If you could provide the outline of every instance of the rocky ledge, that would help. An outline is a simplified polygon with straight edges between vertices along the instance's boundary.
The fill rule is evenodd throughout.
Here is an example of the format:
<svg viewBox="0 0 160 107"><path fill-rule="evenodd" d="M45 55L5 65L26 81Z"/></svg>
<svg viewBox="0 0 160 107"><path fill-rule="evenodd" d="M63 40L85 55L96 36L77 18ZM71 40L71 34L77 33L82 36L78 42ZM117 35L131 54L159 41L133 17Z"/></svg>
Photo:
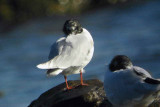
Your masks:
<svg viewBox="0 0 160 107"><path fill-rule="evenodd" d="M79 80L72 81L68 81L70 87L71 86L76 88L69 90L68 90L64 87L66 87L65 83L63 83L45 92L37 99L32 102L28 107L112 107L111 103L108 101L105 95L104 88L103 89L103 84L100 80L94 79L92 80L85 80L84 82L90 85L86 86L79 86L80 82ZM159 100L158 98L157 100L150 105L150 107L160 107Z"/></svg>

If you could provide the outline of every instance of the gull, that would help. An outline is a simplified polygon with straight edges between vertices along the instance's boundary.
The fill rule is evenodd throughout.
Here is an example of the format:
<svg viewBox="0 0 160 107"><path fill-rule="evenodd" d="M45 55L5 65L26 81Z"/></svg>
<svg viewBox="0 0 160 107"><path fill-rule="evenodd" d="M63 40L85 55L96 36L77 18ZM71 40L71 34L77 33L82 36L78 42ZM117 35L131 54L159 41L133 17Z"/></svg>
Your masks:
<svg viewBox="0 0 160 107"><path fill-rule="evenodd" d="M158 79L154 79L147 71L142 68L137 66L133 66L133 65L131 61L127 56L123 55L118 55L114 57L109 65L108 65L106 73L105 71L104 87L108 100L116 107L147 107L159 96L160 84L160 80Z"/></svg>
<svg viewBox="0 0 160 107"><path fill-rule="evenodd" d="M73 74L79 74L80 72L81 84L82 85L88 85L84 83L83 82L82 74L84 71L84 67L91 61L94 51L94 44L93 39L90 33L84 28L83 29L79 22L75 19L70 19L66 21L63 27L63 31L65 35L66 36L62 37L55 42L51 47L50 53L48 59L49 57L49 61L46 62L38 65L36 66L41 69L46 69L48 70L47 73L48 76L55 76L59 74L65 75L64 76L65 80L67 89L72 89L72 87L69 87L67 81L67 76Z"/></svg>

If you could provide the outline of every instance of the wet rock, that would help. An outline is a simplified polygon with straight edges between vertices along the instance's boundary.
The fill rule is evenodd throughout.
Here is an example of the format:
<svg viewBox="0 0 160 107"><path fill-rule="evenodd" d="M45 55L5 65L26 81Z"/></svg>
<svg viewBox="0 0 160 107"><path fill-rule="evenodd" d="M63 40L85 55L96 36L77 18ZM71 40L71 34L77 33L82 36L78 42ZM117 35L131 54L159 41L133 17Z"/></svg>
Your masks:
<svg viewBox="0 0 160 107"><path fill-rule="evenodd" d="M149 107L160 107L160 98L159 98L155 100Z"/></svg>
<svg viewBox="0 0 160 107"><path fill-rule="evenodd" d="M94 79L96 80L89 80L83 81L88 84L90 85L86 86L79 86L80 82L81 81L75 80L77 81L68 81L70 87L71 86L76 88L70 90L66 90L65 82L51 89L44 93L36 100L32 102L29 106L30 107L64 107L62 106L69 107L104 107L107 105L109 105L106 107L111 107L111 104L106 100L105 93L103 88L103 84L101 81Z"/></svg>
<svg viewBox="0 0 160 107"><path fill-rule="evenodd" d="M70 87L71 86L76 88L69 90L67 90L66 87L65 83L63 83L45 92L37 99L32 102L28 107L112 107L111 103L108 101L105 95L104 89L103 87L103 83L99 80L95 79L93 80L89 80L83 81L88 84L90 85L86 86L79 86L80 82L79 80L73 81L68 81ZM152 103L149 107L160 107L160 100L158 99Z"/></svg>

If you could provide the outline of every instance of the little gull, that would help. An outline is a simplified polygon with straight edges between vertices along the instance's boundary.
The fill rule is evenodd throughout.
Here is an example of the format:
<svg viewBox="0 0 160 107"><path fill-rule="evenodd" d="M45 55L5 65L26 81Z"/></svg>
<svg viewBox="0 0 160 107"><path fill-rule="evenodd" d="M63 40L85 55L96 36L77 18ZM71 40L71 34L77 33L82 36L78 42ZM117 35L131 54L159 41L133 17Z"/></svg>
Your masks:
<svg viewBox="0 0 160 107"><path fill-rule="evenodd" d="M88 85L83 83L82 72L83 74L84 70L83 68L90 62L93 55L94 49L94 43L91 35L84 27L83 29L79 22L75 19L70 19L65 22L63 29L63 31L65 35L66 36L59 39L52 45L49 56L49 61L46 62L38 65L36 66L41 69L46 69L48 70L47 73L48 76L55 76L59 74L65 75L64 76L65 80L67 89L72 89L72 87L69 87L67 81L67 76L71 74L76 74L80 73L81 83L81 85Z"/></svg>
<svg viewBox="0 0 160 107"><path fill-rule="evenodd" d="M104 87L108 100L116 107L146 107L150 104L159 96L160 84L160 80L158 79L154 79L147 71L142 68L137 66L133 66L131 61L127 56L123 55L118 55L114 57L109 65L108 65L106 73L105 71Z"/></svg>

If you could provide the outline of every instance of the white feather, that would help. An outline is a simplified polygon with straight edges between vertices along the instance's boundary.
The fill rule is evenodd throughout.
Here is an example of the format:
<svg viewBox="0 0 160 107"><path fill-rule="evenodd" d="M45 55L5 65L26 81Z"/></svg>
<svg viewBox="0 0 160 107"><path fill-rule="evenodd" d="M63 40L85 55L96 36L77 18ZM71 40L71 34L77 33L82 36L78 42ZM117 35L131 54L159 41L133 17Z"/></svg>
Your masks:
<svg viewBox="0 0 160 107"><path fill-rule="evenodd" d="M61 69L56 69L58 70L53 70L53 71L49 73L47 71L47 77L54 76L58 75L58 74L62 73L63 70ZM52 69L51 68L51 70L52 70Z"/></svg>
<svg viewBox="0 0 160 107"><path fill-rule="evenodd" d="M71 34L66 37L60 38L57 42L52 45L51 50L49 56L49 61L46 62L41 64L37 65L38 68L43 69L52 69L57 68L68 69L72 67L78 67L79 70L84 68L90 61L93 55L94 49L94 45L92 37L89 32L85 29L83 27L83 32L79 34L73 35L75 34ZM71 72L73 72L72 70Z"/></svg>

